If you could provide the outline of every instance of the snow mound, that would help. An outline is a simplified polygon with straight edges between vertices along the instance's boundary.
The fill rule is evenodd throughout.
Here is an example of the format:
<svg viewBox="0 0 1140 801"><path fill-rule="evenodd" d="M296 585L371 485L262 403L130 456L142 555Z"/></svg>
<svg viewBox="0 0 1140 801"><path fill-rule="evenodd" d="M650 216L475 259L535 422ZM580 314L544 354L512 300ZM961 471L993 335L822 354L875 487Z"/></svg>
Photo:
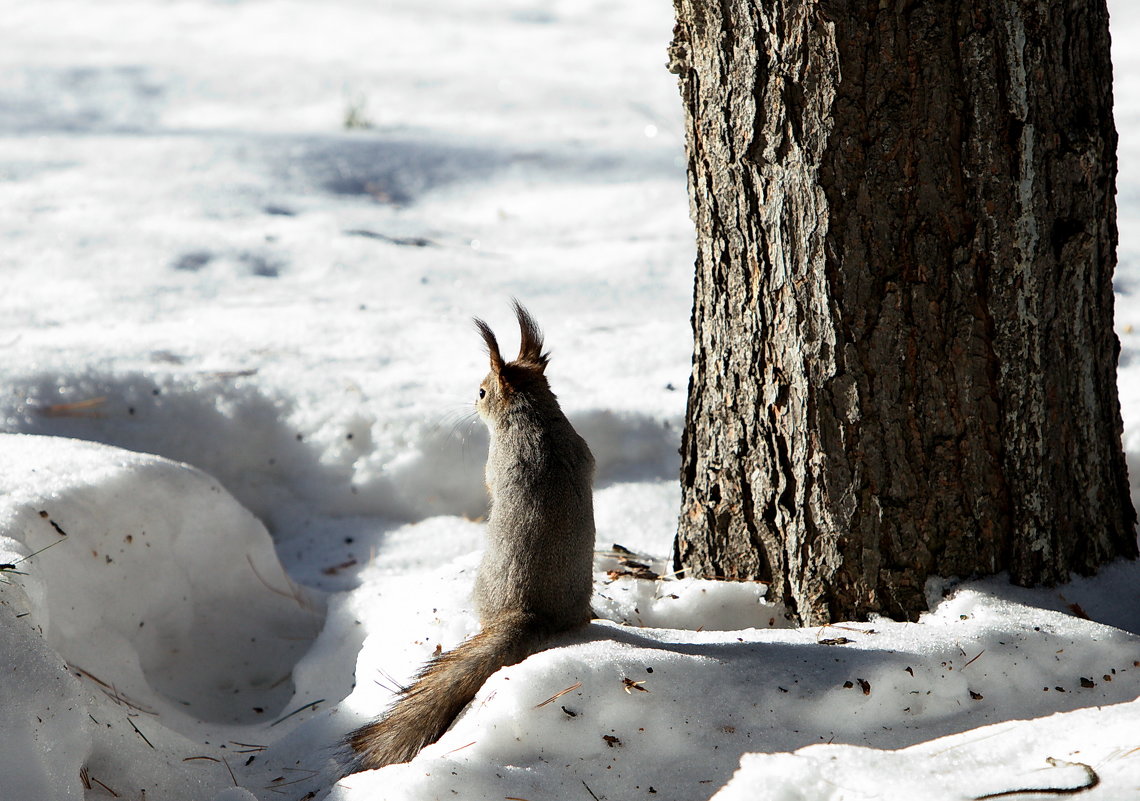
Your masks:
<svg viewBox="0 0 1140 801"><path fill-rule="evenodd" d="M207 475L184 464L81 441L22 435L0 435L0 558L9 566L0 585L0 610L7 619L0 629L9 670L24 681L4 697L5 730L28 728L27 753L4 749L3 764L19 763L25 798L83 798L82 788L105 785L121 795L145 790L153 798L198 796L233 783L218 752L229 739L252 742L238 733L270 724L294 698L292 671L322 629L323 599L294 585L283 571L265 528Z"/></svg>

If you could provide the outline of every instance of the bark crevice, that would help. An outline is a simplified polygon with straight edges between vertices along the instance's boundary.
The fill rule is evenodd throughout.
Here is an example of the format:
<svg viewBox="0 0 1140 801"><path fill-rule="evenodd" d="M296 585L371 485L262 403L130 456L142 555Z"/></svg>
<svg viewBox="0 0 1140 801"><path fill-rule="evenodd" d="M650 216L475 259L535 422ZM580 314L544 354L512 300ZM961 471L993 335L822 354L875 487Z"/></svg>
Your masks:
<svg viewBox="0 0 1140 801"><path fill-rule="evenodd" d="M675 560L692 574L771 580L771 593L805 624L878 612L912 618L923 609L926 577L1008 571L1018 583L1052 583L1137 549L1116 394L1111 280L1115 257L1115 132L1112 126L1107 16L1103 3L1066 2L1056 9L1025 0L900 4L675 0L678 22L670 55L686 109L691 211L699 234L694 311L695 348L682 466L683 497Z"/></svg>

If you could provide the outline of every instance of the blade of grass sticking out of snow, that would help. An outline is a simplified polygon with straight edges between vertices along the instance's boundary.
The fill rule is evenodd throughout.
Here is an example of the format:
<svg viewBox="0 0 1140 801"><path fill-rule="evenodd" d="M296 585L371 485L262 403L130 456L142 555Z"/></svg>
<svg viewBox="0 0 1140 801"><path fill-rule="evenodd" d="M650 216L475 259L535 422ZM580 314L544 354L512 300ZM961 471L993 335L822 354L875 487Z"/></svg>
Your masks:
<svg viewBox="0 0 1140 801"><path fill-rule="evenodd" d="M38 414L45 417L75 417L96 418L105 416L103 412L97 411L107 400L107 396L101 396L80 401L56 404L35 408Z"/></svg>
<svg viewBox="0 0 1140 801"><path fill-rule="evenodd" d="M0 564L0 574L23 575L27 575L27 573L14 569L19 565L42 553L50 548L65 541L63 540L58 540L38 550L11 563Z"/></svg>
<svg viewBox="0 0 1140 801"><path fill-rule="evenodd" d="M561 697L581 687L583 683L579 681L573 685L553 695L535 706L536 709L551 703Z"/></svg>
<svg viewBox="0 0 1140 801"><path fill-rule="evenodd" d="M128 722L134 730L147 744L150 748L155 749L155 747L151 741L146 736L135 724L128 715Z"/></svg>
<svg viewBox="0 0 1140 801"><path fill-rule="evenodd" d="M307 609L309 608L297 585L285 575L286 581L290 589L288 592L279 589L270 584L258 571L254 564L251 556L247 554L246 559L252 571L262 585L272 592L282 597L288 598L294 601L302 608Z"/></svg>
<svg viewBox="0 0 1140 801"><path fill-rule="evenodd" d="M322 698L304 705L287 714L270 724L271 727L277 725L307 709L314 708L325 700Z"/></svg>
<svg viewBox="0 0 1140 801"><path fill-rule="evenodd" d="M985 649L982 649L979 653L968 661L960 670L964 670L970 666L974 662L978 659L985 653Z"/></svg>

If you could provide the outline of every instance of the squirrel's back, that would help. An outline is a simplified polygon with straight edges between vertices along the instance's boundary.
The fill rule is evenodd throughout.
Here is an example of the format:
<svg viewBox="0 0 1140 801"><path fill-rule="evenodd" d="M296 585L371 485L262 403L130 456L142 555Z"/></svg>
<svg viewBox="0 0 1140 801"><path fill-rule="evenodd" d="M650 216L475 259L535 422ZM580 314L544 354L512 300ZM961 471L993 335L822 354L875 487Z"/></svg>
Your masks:
<svg viewBox="0 0 1140 801"><path fill-rule="evenodd" d="M525 443L516 442L514 437L506 436L492 448L488 463L491 506L487 527L487 544L476 582L475 599L481 619L493 617L504 609L526 609L566 629L591 619L592 565L595 535L592 501L593 458L586 444L567 423L563 426L549 428ZM517 470L517 464L527 464L527 470Z"/></svg>
<svg viewBox="0 0 1140 801"><path fill-rule="evenodd" d="M518 358L508 363L502 359L495 336L484 322L475 320L488 348L492 370L481 384L476 407L491 433L486 478L491 497L486 549L476 580L475 595L482 631L456 648L429 662L415 682L401 692L389 714L350 733L347 743L355 753L354 766L361 770L409 760L423 747L439 738L491 674L542 649L553 635L584 625L591 619L592 565L595 534L592 502L593 458L587 445L565 417L547 383L541 331L517 300L515 310L523 337Z"/></svg>

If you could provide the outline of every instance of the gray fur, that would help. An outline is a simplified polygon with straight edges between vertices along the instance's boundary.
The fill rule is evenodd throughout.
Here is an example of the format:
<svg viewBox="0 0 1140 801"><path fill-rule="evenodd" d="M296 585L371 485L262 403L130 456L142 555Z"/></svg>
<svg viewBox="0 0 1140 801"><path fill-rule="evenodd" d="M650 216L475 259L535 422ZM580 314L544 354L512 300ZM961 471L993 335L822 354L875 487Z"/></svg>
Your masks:
<svg viewBox="0 0 1140 801"><path fill-rule="evenodd" d="M483 632L428 664L414 683L402 692L388 715L352 732L346 741L356 755L351 769L368 769L408 760L439 737L492 673L543 648L551 636L584 625L591 619L592 565L595 534L592 500L594 461L587 445L566 419L544 375L548 357L542 351L542 333L528 312L515 301L522 342L517 360L504 364L492 329L478 319L475 323L488 348L492 369L481 385L476 407L491 433L485 476L491 499L486 548L475 583L474 598Z"/></svg>
<svg viewBox="0 0 1140 801"><path fill-rule="evenodd" d="M475 585L475 600L481 620L493 618L506 610L522 610L546 619L558 628L568 628L589 621L595 532L592 502L593 458L585 441L572 428L546 384L545 377L524 392L515 393L504 412L487 420L492 436L485 477L493 498L487 528L487 546Z"/></svg>

